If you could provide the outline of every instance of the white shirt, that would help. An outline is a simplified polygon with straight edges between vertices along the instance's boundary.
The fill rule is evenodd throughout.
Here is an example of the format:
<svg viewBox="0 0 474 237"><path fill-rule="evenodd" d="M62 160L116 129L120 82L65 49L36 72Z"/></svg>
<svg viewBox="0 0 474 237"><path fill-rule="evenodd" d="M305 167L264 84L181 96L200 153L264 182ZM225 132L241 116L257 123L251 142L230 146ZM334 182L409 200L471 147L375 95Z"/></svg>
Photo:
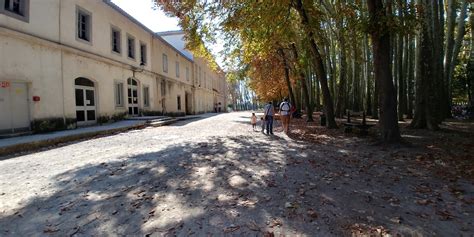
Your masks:
<svg viewBox="0 0 474 237"><path fill-rule="evenodd" d="M280 115L281 115L285 116L290 114L291 106L292 105L288 102L285 102L285 101L281 103L280 106ZM283 110L282 108L284 104L287 104L288 106L288 110Z"/></svg>

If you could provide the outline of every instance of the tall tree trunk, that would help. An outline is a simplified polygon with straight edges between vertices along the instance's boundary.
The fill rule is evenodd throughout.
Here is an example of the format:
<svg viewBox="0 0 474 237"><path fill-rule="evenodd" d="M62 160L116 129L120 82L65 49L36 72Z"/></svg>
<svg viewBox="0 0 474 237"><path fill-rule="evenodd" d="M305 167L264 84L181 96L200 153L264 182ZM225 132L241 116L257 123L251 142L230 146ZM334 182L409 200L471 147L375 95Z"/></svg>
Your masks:
<svg viewBox="0 0 474 237"><path fill-rule="evenodd" d="M328 73L329 79L329 83L330 93L336 98L334 91L333 92L335 78L334 67L332 59L333 59L332 52L332 44L328 47L327 62ZM321 106L320 97L320 84L319 80L316 76L315 78L316 78L315 82L316 90L317 110L320 111L322 110Z"/></svg>
<svg viewBox="0 0 474 237"><path fill-rule="evenodd" d="M446 36L446 46L444 51L445 55L444 56L444 76L445 86L448 86L448 81L449 81L448 77L449 71L448 69L452 59L452 55L454 47L454 32L456 15L456 11L455 4L453 4L453 0L447 0L447 19L446 23L447 27Z"/></svg>
<svg viewBox="0 0 474 237"><path fill-rule="evenodd" d="M285 51L281 48L277 50L284 63L285 79L288 89L291 103L296 106L296 102L292 87L290 79L289 69L290 69L286 55L284 52ZM298 111L296 112L301 112L299 111Z"/></svg>
<svg viewBox="0 0 474 237"><path fill-rule="evenodd" d="M447 96L443 99L444 106L450 106L449 100L450 96L449 97L450 91L450 78L449 74L450 70L450 66L452 62L454 46L454 32L456 16L456 4L454 4L454 0L447 0L447 17L446 22L447 28L445 38L446 36L446 43L444 51L444 58L443 65L444 69L443 78L444 87L446 88L446 92Z"/></svg>
<svg viewBox="0 0 474 237"><path fill-rule="evenodd" d="M337 90L336 86L337 86L336 80L337 76L337 67L336 50L335 46L336 42L335 40L331 39L331 58L330 56L331 64L331 75L330 82L331 94L334 95L335 100L337 97ZM335 101L333 102L336 104L339 102Z"/></svg>
<svg viewBox="0 0 474 237"><path fill-rule="evenodd" d="M474 105L474 14L472 13L471 13L469 18L471 30L470 51L468 66L468 86L469 106L471 110L471 114L474 113L473 109ZM471 9L474 9L474 3L471 3Z"/></svg>
<svg viewBox="0 0 474 237"><path fill-rule="evenodd" d="M380 86L379 99L381 105L380 114L380 123L382 138L382 142L400 142L401 138L398 124L397 111L397 105L396 92L393 84L390 66L390 35L384 25L380 25L377 28L372 30L371 35L373 47L375 78L379 85ZM368 0L368 7L371 25L375 26L381 23L386 16L386 13L383 5L382 0Z"/></svg>
<svg viewBox="0 0 474 237"><path fill-rule="evenodd" d="M309 17L306 12L306 9L304 8L302 0L296 0L296 4L293 5L299 14L301 19L301 22L310 42L310 48L312 52L314 60L314 64L317 76L321 83L321 87L323 95L323 103L324 103L327 126L329 128L337 128L337 126L334 115L334 108L333 103L329 89L328 85L326 71L325 73L324 63L314 38L314 33L312 30L312 26L309 21Z"/></svg>
<svg viewBox="0 0 474 237"><path fill-rule="evenodd" d="M342 39L341 46L340 59L339 64L340 62L339 68L340 66L339 81L338 95L336 113L338 117L342 117L345 113L344 112L345 107L347 98L346 83L347 78L346 75L347 73L346 68L346 55L345 48L342 47L342 43L343 41Z"/></svg>
<svg viewBox="0 0 474 237"><path fill-rule="evenodd" d="M353 36L356 38L353 42L352 47L353 52L352 63L352 92L353 90L352 97L352 109L355 111L360 111L360 99L361 95L360 86L360 65L358 62L358 45L357 36ZM356 34L355 31L354 34Z"/></svg>
<svg viewBox="0 0 474 237"><path fill-rule="evenodd" d="M404 33L399 32L398 37L398 44L397 48L398 52L397 64L398 84L398 118L399 122L404 120L403 116L406 112L405 84L406 78L405 80L404 69L405 71L404 62L404 58L406 58L405 50L403 49L407 48L404 44L405 37ZM402 20L403 18L403 5L401 1L399 1L398 4L398 13ZM404 24L404 22L401 23Z"/></svg>
<svg viewBox="0 0 474 237"><path fill-rule="evenodd" d="M320 88L319 81L317 77L315 77L315 81L314 82L315 86L315 90L316 98L315 97L316 107L317 111L321 111L321 107L320 94Z"/></svg>
<svg viewBox="0 0 474 237"><path fill-rule="evenodd" d="M455 67L458 61L458 57L465 33L465 22L467 14L467 8L468 2L467 4L466 0L462 0L461 3L461 10L457 26L458 25L456 37L454 41L454 47L451 62L449 65L447 76L448 88L448 107L451 108L452 101L451 88L454 72Z"/></svg>
<svg viewBox="0 0 474 237"><path fill-rule="evenodd" d="M413 105L414 97L414 90L413 90L415 78L415 67L416 63L415 56L415 47L414 40L411 35L409 35L408 40L408 61L409 61L407 69L408 73L407 80L406 86L407 84L407 92L408 96L407 103L407 118L412 120L413 116L413 109L414 103Z"/></svg>
<svg viewBox="0 0 474 237"><path fill-rule="evenodd" d="M398 119L399 121L403 121L403 116L405 112L404 107L405 100L404 99L404 85L403 64L403 36L399 34L397 37L397 46L396 69L398 85L398 99L399 103L398 108Z"/></svg>
<svg viewBox="0 0 474 237"><path fill-rule="evenodd" d="M366 91L367 89L366 106L365 110L367 113L367 115L373 115L372 100L372 91L371 93L372 87L372 71L371 62L372 62L370 50L368 41L368 37L366 34L364 37L365 58L366 64L365 62L366 67L366 71L365 75L366 79Z"/></svg>
<svg viewBox="0 0 474 237"><path fill-rule="evenodd" d="M300 78L302 92L304 99L303 98L306 109L307 117L307 122L314 122L313 118L312 113L313 115L313 109L311 104L310 97L308 90L308 85L304 71L303 67L300 66L302 65L297 65L297 67L295 67L298 72L297 73L299 74ZM298 57L298 52L296 47L295 44L291 44L292 48L296 63L297 62L299 61Z"/></svg>
<svg viewBox="0 0 474 237"><path fill-rule="evenodd" d="M380 115L379 114L379 98L378 96L380 91L379 86L379 84L375 78L374 76L374 88L373 105L372 118L375 119L379 119ZM375 75L375 72L374 73Z"/></svg>
<svg viewBox="0 0 474 237"><path fill-rule="evenodd" d="M442 5L440 7L439 2L435 1L431 1L432 13L432 21L433 44L432 46L434 54L432 60L434 60L434 71L433 78L434 86L433 91L436 91L442 98L437 97L432 99L436 99L438 106L439 107L432 112L439 125L446 117L446 112L447 106L445 102L448 100L448 90L444 85L442 76L444 71L443 68L443 49L444 35L442 31L444 32L444 28L442 28L442 23L444 23L444 14L442 17L440 13L445 11L441 11Z"/></svg>
<svg viewBox="0 0 474 237"><path fill-rule="evenodd" d="M433 21L433 15L434 11L430 4L437 4L437 1L433 2L430 0L417 0L422 9L419 16L421 20L422 24L417 42L417 50L419 50L417 60L416 104L415 109L415 116L411 124L412 128L426 128L437 131L439 122L436 112L438 104L436 98L438 93L432 93L437 91L437 81L436 73L438 73L437 66L437 52L434 46L436 40L434 34L435 33Z"/></svg>

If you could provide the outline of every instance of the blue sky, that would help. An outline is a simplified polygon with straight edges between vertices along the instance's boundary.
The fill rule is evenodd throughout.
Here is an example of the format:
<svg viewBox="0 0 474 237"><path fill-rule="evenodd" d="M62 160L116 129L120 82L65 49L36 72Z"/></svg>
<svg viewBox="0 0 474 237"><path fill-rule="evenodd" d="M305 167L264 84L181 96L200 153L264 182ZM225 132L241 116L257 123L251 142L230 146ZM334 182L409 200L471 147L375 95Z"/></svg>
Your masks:
<svg viewBox="0 0 474 237"><path fill-rule="evenodd" d="M153 5L152 0L112 0L113 4L114 3L143 24L153 31L156 32L180 30L180 28L178 25L178 19L174 17L170 17L166 16L162 10L158 9L153 9ZM211 52L216 58L216 62L222 67L224 63L223 62L223 57L219 53L223 48L223 43L217 38L217 44L212 46L207 45Z"/></svg>
<svg viewBox="0 0 474 237"><path fill-rule="evenodd" d="M154 10L153 7L152 0L112 0L113 4L114 3L152 30L156 32L166 31L179 30L178 21L176 18L172 18L167 16L159 9Z"/></svg>

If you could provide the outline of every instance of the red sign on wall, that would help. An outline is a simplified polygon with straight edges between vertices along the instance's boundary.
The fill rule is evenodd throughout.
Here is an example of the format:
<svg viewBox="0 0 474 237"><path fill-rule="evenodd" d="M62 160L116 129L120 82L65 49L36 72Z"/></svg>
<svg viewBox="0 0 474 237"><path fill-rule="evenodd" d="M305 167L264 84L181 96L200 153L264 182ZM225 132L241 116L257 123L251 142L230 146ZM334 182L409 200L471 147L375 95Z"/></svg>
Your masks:
<svg viewBox="0 0 474 237"><path fill-rule="evenodd" d="M6 88L10 87L10 82L6 81L0 81L0 87L2 88Z"/></svg>

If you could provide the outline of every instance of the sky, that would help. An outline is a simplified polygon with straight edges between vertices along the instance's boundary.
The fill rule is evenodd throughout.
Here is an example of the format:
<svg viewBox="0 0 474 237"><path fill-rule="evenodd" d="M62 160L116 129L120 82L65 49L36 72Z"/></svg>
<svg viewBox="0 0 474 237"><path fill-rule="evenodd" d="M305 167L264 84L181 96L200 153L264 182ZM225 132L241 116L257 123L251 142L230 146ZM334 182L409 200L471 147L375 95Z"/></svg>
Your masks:
<svg viewBox="0 0 474 237"><path fill-rule="evenodd" d="M153 5L152 0L112 0L113 4L114 3L154 32L160 32L167 31L182 30L178 25L178 19L174 17L168 17L162 10L158 9L153 9ZM213 47L208 47L213 55L215 56L217 64L223 67L224 65L223 60L223 56L218 53L223 49L223 44L221 40L217 39L217 44L212 46Z"/></svg>
<svg viewBox="0 0 474 237"><path fill-rule="evenodd" d="M173 18L166 16L164 12L159 9L154 10L153 7L152 0L111 0L113 2L143 24L155 32L170 31L176 30L180 30L177 18Z"/></svg>

